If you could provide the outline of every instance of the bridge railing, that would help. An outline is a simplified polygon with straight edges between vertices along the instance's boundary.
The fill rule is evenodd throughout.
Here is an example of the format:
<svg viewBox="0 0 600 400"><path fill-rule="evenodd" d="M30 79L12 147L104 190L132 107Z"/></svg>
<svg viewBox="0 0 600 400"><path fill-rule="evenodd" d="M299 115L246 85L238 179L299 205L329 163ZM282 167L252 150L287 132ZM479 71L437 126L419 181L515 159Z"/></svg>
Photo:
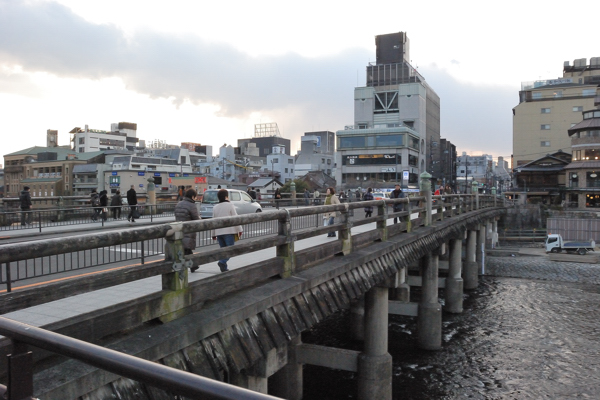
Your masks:
<svg viewBox="0 0 600 400"><path fill-rule="evenodd" d="M30 345L89 364L124 377L136 380L169 392L195 399L269 400L277 398L197 375L132 356L100 346L88 343L26 324L0 317L0 334L7 336L12 338L14 350L8 357L9 367L17 373L10 374L8 385L4 388L8 395L7 399L33 399L33 381L29 379L22 379L24 375L30 374L33 369L33 361L32 352L27 350L26 345Z"/></svg>
<svg viewBox="0 0 600 400"><path fill-rule="evenodd" d="M106 213L102 213L102 207L92 207L88 205L75 207L71 206L65 207L38 209L34 208L29 211L12 211L0 213L0 231L10 231L28 229L35 229L42 233L43 228L72 225L93 224L98 223L104 226L105 222L110 220L127 218L129 211L129 205L115 206L106 206ZM146 204L138 204L137 208L140 213L140 218L152 221L157 217L173 216L176 202L167 202L154 205Z"/></svg>
<svg viewBox="0 0 600 400"><path fill-rule="evenodd" d="M364 245L369 242L386 239L390 236L415 229L427 221L427 208L432 210L432 219L443 219L482 208L493 207L494 199L472 195L447 195L439 198L435 207L431 207L430 199L420 196L405 198L277 210L263 213L133 228L119 231L103 232L31 242L2 245L0 253L0 264L9 265L32 256L43 257L157 239L165 240L165 259L142 266L130 266L92 276L81 277L68 282L50 283L34 288L25 288L9 293L0 294L0 314L120 284L158 275L162 275L162 290L146 299L157 303L133 320L120 317L128 306L108 307L103 318L111 322L110 326L83 326L81 321L70 321L71 325L62 325L62 330L76 337L90 331L96 340L156 319L167 318L180 311L193 312L207 300L269 280L273 276L284 278L338 253L344 255L353 252L354 238ZM191 255L183 255L182 237L185 233L204 232L225 227L277 221L278 231L263 236L246 239L226 248L207 248ZM238 256L275 247L277 257L204 280L188 283L187 263L191 261L199 266L226 257ZM51 347L55 338L44 334L34 341L19 336L23 330L32 330L26 325L11 325L0 321L0 333L16 341L12 347L0 341L0 352L20 354L19 343L23 342L54 351ZM296 241L338 231L338 240L325 242L317 247L325 249L311 254L295 251L294 245ZM333 225L316 227L293 229L293 218L306 218L313 220L327 212L337 212L339 216ZM363 208L371 205L376 211L372 217L353 222L349 217L349 211ZM10 375L26 381L33 379L29 365L25 369L9 363ZM376 222L376 228L352 237L351 227ZM180 296L179 309L172 309L173 296ZM388 219L398 217L400 223L388 226ZM400 203L404 210L396 212L390 207ZM111 359L106 362L110 368L116 368L117 362ZM61 353L70 357L80 359L72 352ZM90 361L88 355L81 355L83 362ZM155 378L135 376L138 380ZM190 288L195 295L189 297Z"/></svg>
<svg viewBox="0 0 600 400"><path fill-rule="evenodd" d="M24 280L42 276L60 274L67 272L133 260L140 260L141 264L145 264L146 260L164 253L164 242L163 237L127 242L120 239L117 243L101 246L98 242L91 248L82 249L76 240L79 251L67 252L62 251L47 255L34 251L24 252L21 259L12 259L10 263L5 262L0 271L0 282L7 285L7 291L11 293L13 283ZM446 213L450 215L462 208L474 206L474 198L462 195L449 195L447 196L434 196L434 207L432 212L435 218L442 219L444 214L443 210L450 210ZM244 240L271 235L277 235L280 230L277 218L265 218L257 221L244 224ZM324 209L317 210L313 207L309 207L310 211L301 213L293 212L291 219L291 229L295 231L318 228L322 226ZM417 208L424 199L417 197L411 197L403 200L386 200L389 206L396 202L406 202L405 210L411 209L411 218L417 218L420 212L426 212L426 210ZM215 245L210 229L199 229L197 233L196 246L200 248ZM365 207L367 202L348 203L348 219L352 216L355 210L360 210ZM368 219L351 218L353 225L358 226L368 223L377 221L379 217L375 216ZM170 204L155 206L148 206L150 219L154 212L151 207L169 207L163 209L163 215L173 214L170 210ZM340 227L339 221L335 226Z"/></svg>

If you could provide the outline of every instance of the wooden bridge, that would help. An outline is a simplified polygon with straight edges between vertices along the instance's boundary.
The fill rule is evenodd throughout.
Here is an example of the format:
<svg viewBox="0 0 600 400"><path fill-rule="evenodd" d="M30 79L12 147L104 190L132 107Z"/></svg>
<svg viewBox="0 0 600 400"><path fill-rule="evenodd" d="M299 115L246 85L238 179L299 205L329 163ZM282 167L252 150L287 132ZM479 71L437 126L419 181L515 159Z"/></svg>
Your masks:
<svg viewBox="0 0 600 400"><path fill-rule="evenodd" d="M37 328L0 318L0 333L8 337L0 342L0 352L8 356L8 365L1 365L0 373L15 399L33 395L44 399L169 398L169 394L182 394L191 398L270 398L259 393L290 399L302 399L302 364L311 364L358 372L358 399L391 399L392 360L387 351L388 312L418 317L417 345L432 350L441 348L442 307L438 300L438 287L445 287L445 312L462 312L462 290L476 288L483 265L483 249L497 237L497 221L506 210L495 196L465 195L434 196L426 189L420 197L281 210L232 218L186 222L1 246L0 263L8 266L33 254L39 257L163 237L167 241L164 260L1 294L1 314L161 274L163 290L132 300ZM241 224L263 223L277 220L279 233L236 242L234 247L204 250L184 258L181 240L184 233ZM364 340L364 350L359 352L302 344L300 334L334 313L351 307L356 337ZM188 277L189 260L197 264L212 263L226 255L235 257L266 250L274 250L274 254L243 268L190 283ZM170 369L153 375L144 373L145 367L125 368L129 361L96 360L109 349L192 373L169 379ZM292 230L304 218L315 218L333 209L341 214L335 225ZM295 248L300 241L321 237L330 232L338 232L338 238L301 250ZM377 208L376 216L353 223L348 215L370 204ZM422 286L419 303L410 303L410 286ZM230 385L211 386L214 381L225 382L260 393L233 390ZM389 213L389 204L404 203L404 212ZM439 276L440 256L448 272ZM410 267L418 267L419 275L408 274ZM400 217L400 223L387 225L392 217ZM65 356L57 363L50 352ZM86 341L85 346L68 338ZM33 353L26 345L35 345Z"/></svg>

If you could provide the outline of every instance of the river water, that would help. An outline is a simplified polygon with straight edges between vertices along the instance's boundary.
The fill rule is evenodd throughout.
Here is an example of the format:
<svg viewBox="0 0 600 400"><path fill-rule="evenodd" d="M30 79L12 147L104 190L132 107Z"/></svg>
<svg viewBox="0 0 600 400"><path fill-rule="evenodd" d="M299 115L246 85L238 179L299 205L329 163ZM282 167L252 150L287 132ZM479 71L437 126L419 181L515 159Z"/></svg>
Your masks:
<svg viewBox="0 0 600 400"><path fill-rule="evenodd" d="M479 289L465 293L463 314L443 314L443 349L434 353L416 349L416 318L389 316L389 352L393 358L393 399L400 399L564 399L569 398L600 399L600 286L546 281L487 277L480 280ZM308 400L356 399L356 375L352 373L305 365L304 373L305 381L304 398ZM304 342L357 350L361 350L361 343L353 342L348 336L349 312L343 312L331 317L303 337Z"/></svg>

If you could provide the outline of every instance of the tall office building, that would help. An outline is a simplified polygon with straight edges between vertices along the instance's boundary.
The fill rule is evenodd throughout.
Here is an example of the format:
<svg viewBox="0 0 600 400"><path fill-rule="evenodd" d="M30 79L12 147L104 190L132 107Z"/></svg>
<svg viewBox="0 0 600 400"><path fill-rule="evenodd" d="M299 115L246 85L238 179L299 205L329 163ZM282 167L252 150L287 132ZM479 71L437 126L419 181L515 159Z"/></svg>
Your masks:
<svg viewBox="0 0 600 400"><path fill-rule="evenodd" d="M409 40L405 32L376 36L376 62L367 66L365 87L356 87L354 93L354 125L346 126L344 130L337 131L336 178L337 183L344 188L393 186L394 182L417 185L419 173L427 170L436 178L441 179L439 154L440 138L440 101L438 96L421 75L409 63Z"/></svg>
<svg viewBox="0 0 600 400"><path fill-rule="evenodd" d="M519 104L513 108L513 168L523 165L547 155L561 150L568 152L571 146L571 140L567 131L581 121L581 112L594 107L594 97L599 93L598 88L600 81L600 57L592 57L589 64L585 58L575 60L572 66L569 61L564 62L563 76L556 79L539 80L532 82L523 82L519 94Z"/></svg>

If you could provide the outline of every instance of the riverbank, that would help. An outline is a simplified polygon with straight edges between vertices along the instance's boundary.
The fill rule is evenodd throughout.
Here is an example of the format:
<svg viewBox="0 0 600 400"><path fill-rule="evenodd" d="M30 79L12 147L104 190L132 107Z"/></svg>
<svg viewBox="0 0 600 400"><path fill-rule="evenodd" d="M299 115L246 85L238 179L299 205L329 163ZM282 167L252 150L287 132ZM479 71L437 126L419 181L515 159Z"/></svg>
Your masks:
<svg viewBox="0 0 600 400"><path fill-rule="evenodd" d="M490 251L486 259L486 264L485 275L514 278L535 279L564 282L593 284L600 285L600 264L594 263L563 262L551 261L543 249L535 245L527 245L523 247L516 247L502 248Z"/></svg>

